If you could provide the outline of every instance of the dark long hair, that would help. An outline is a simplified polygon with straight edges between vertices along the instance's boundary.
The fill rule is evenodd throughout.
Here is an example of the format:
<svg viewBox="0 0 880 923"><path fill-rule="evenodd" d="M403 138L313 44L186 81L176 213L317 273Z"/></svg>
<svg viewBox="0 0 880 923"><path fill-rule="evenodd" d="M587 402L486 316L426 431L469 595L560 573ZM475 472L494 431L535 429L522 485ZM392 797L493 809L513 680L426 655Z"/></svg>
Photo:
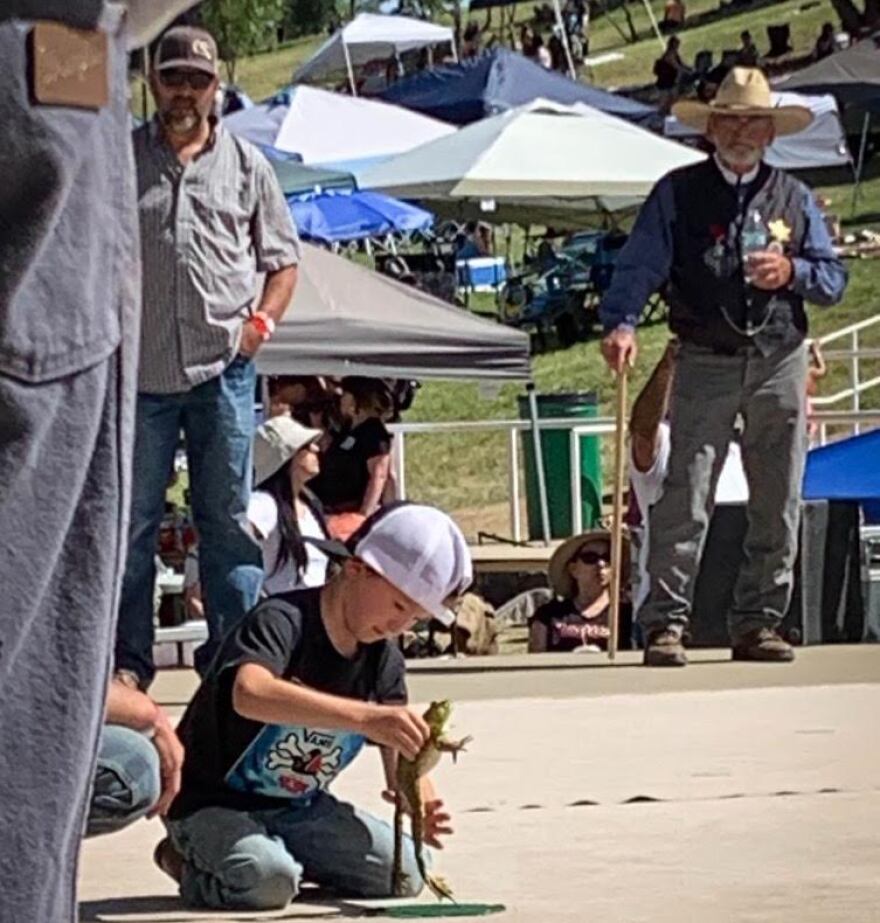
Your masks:
<svg viewBox="0 0 880 923"><path fill-rule="evenodd" d="M290 474L292 459L260 485L259 489L271 495L275 501L278 513L278 525L280 540L276 558L272 566L271 576L278 573L289 561L293 562L297 580L300 580L308 564L308 552L298 522Z"/></svg>

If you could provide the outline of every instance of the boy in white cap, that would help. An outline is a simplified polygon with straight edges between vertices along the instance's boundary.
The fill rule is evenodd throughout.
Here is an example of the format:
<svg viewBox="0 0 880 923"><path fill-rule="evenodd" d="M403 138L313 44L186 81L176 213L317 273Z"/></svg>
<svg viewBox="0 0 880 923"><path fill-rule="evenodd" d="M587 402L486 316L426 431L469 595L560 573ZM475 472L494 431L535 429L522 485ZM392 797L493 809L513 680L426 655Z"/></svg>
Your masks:
<svg viewBox="0 0 880 923"><path fill-rule="evenodd" d="M448 607L472 582L472 569L465 538L451 519L436 508L412 504L397 504L375 514L351 539L340 572L324 587L292 591L263 600L226 638L180 724L179 734L187 750L181 790L168 815L169 836L157 849L157 864L178 881L182 898L189 906L252 910L284 907L297 896L303 878L355 898L389 896L394 835L389 824L328 794L328 786L370 740L380 746L389 790L393 788L397 753L413 759L430 734L420 715L406 707L405 664L394 639L417 620L433 617L449 625L454 619ZM449 818L429 781L424 781L426 843L441 848L439 837L450 833ZM422 883L408 842L403 865L415 894Z"/></svg>

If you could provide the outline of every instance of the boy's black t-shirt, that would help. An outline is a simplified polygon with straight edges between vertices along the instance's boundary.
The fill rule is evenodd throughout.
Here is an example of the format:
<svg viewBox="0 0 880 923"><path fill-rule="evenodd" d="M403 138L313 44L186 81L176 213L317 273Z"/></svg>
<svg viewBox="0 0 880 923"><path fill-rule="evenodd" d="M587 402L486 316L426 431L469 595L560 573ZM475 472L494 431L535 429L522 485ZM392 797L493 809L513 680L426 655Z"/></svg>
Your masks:
<svg viewBox="0 0 880 923"><path fill-rule="evenodd" d="M404 660L397 646L388 640L361 646L353 658L347 659L337 651L328 637L320 611L320 588L272 596L257 606L227 637L180 723L178 734L186 750L181 790L168 815L177 820L205 807L217 806L246 811L279 807L308 800L319 790L324 789L356 757L366 740L352 731L330 730L293 725L269 725L241 717L232 706L232 690L238 666L257 662L278 676L330 694L366 701L404 703L407 697Z"/></svg>

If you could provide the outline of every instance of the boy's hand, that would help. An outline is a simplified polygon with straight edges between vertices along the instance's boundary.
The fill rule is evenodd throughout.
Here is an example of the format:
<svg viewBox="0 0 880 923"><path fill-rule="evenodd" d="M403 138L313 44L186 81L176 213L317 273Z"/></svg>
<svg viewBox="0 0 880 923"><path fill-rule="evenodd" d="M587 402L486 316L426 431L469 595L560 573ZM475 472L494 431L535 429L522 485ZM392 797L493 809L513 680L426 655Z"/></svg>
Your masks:
<svg viewBox="0 0 880 923"><path fill-rule="evenodd" d="M443 849L444 845L439 836L451 836L454 831L449 825L451 817L444 809L444 804L441 799L437 798L423 802L423 841L432 848ZM396 804L395 792L391 790L384 790L381 797L392 806ZM405 797L402 795L402 804L404 812L411 814L411 809Z"/></svg>
<svg viewBox="0 0 880 923"><path fill-rule="evenodd" d="M400 751L407 759L414 760L430 735L430 729L422 717L405 706L373 705L368 710L367 717L363 720L361 729L365 736L376 743Z"/></svg>
<svg viewBox="0 0 880 923"><path fill-rule="evenodd" d="M439 837L453 835L453 830L449 825L451 818L449 814L444 811L444 802L440 799L435 799L424 803L424 829L423 836L424 842L433 848L440 849L444 848L443 844Z"/></svg>

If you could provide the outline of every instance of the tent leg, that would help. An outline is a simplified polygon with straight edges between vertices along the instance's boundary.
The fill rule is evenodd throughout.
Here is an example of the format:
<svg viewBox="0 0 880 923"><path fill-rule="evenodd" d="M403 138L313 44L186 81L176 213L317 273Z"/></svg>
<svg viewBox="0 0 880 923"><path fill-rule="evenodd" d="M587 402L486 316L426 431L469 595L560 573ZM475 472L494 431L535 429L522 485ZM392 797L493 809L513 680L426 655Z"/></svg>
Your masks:
<svg viewBox="0 0 880 923"><path fill-rule="evenodd" d="M352 63L348 47L343 38L342 45L351 92L353 97L357 97L357 90Z"/></svg>
<svg viewBox="0 0 880 923"><path fill-rule="evenodd" d="M550 544L550 530L548 497L545 471L542 452L536 395L534 382L530 382L527 386L527 390L536 470L538 485L542 536L545 547Z"/></svg>
<svg viewBox="0 0 880 923"><path fill-rule="evenodd" d="M857 163L851 210L851 216L855 215L863 172L866 150L868 133L870 128L871 116L870 112L866 111L864 117Z"/></svg>
<svg viewBox="0 0 880 923"><path fill-rule="evenodd" d="M567 65L569 75L572 80L576 80L577 76L570 48L567 32L561 11L560 0L554 0L554 9L556 21L559 28Z"/></svg>
<svg viewBox="0 0 880 923"><path fill-rule="evenodd" d="M665 48L666 43L661 32L649 0L643 0L643 4L648 15L651 25L656 37L662 48Z"/></svg>

